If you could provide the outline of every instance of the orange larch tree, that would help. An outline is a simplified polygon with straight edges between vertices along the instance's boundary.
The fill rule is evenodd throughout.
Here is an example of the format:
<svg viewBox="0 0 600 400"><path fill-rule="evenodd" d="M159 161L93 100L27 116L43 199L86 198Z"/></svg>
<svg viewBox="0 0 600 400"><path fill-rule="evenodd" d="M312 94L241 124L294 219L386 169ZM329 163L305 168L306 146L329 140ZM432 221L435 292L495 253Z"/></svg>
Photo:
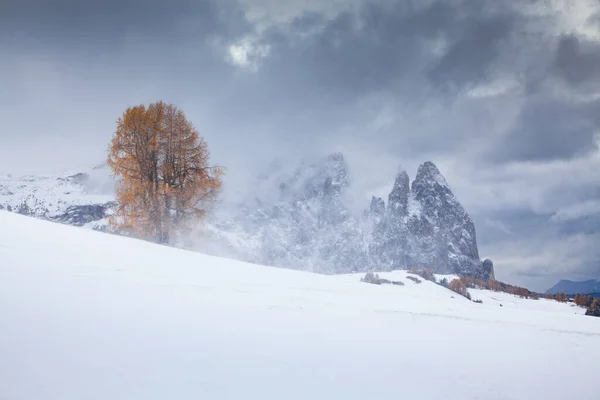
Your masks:
<svg viewBox="0 0 600 400"><path fill-rule="evenodd" d="M223 173L222 168L209 165L210 154L206 143L186 117L182 110L173 105L160 101L147 106L141 105L128 108L117 122L117 128L109 147L108 163L118 181L116 196L119 207L111 222L114 226L122 231L136 234L142 238L168 244L174 239L173 235L187 228L190 222L203 217L213 206L222 185L221 177Z"/></svg>

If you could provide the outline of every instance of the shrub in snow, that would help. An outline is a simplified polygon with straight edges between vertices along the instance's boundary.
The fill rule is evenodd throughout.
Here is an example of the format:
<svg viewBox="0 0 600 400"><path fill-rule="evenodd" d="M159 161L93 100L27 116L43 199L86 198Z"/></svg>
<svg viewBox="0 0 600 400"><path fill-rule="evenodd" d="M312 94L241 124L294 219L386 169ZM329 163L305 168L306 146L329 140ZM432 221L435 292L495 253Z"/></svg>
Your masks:
<svg viewBox="0 0 600 400"><path fill-rule="evenodd" d="M421 280L415 277L411 276L407 276L407 279L409 279L418 284L422 282Z"/></svg>
<svg viewBox="0 0 600 400"><path fill-rule="evenodd" d="M500 282L494 279L490 279L487 284L487 288L490 290L498 292L502 291L502 286Z"/></svg>
<svg viewBox="0 0 600 400"><path fill-rule="evenodd" d="M473 300L473 302L477 303L481 303L480 304L484 302L480 299L476 299L478 300Z"/></svg>
<svg viewBox="0 0 600 400"><path fill-rule="evenodd" d="M417 274L418 275L424 279L430 281L435 282L435 278L432 270L428 268L426 269L420 270L416 272Z"/></svg>
<svg viewBox="0 0 600 400"><path fill-rule="evenodd" d="M596 298L588 308L585 315L600 317L600 299Z"/></svg>
<svg viewBox="0 0 600 400"><path fill-rule="evenodd" d="M533 292L531 292L527 289L522 287L507 285L507 289L506 291L510 294L511 294L525 298L535 297L534 295L533 297Z"/></svg>
<svg viewBox="0 0 600 400"><path fill-rule="evenodd" d="M378 285L385 284L391 284L401 286L405 285L404 284L404 283L400 281L391 281L387 279L380 278L378 274L374 274L373 272L368 272L361 280L362 282L374 284Z"/></svg>
<svg viewBox="0 0 600 400"><path fill-rule="evenodd" d="M487 289L488 285L485 281L469 276L462 276L458 279L468 288L483 289Z"/></svg>
<svg viewBox="0 0 600 400"><path fill-rule="evenodd" d="M383 284L388 284L392 282L388 280L380 278L378 274L374 274L373 272L369 272L360 280L363 282L380 285Z"/></svg>
<svg viewBox="0 0 600 400"><path fill-rule="evenodd" d="M564 293L556 293L555 297L556 301L561 302L568 302L568 296Z"/></svg>
<svg viewBox="0 0 600 400"><path fill-rule="evenodd" d="M589 295L584 295L576 294L574 298L574 302L579 306L584 307L590 307L594 300L593 296Z"/></svg>
<svg viewBox="0 0 600 400"><path fill-rule="evenodd" d="M362 282L371 283L375 283L378 278L376 278L376 275L372 272L367 272L365 276L362 278L361 279Z"/></svg>
<svg viewBox="0 0 600 400"><path fill-rule="evenodd" d="M458 279L454 279L449 283L448 288L453 291L465 297L471 301L471 297L469 292L468 291L466 286L462 281Z"/></svg>

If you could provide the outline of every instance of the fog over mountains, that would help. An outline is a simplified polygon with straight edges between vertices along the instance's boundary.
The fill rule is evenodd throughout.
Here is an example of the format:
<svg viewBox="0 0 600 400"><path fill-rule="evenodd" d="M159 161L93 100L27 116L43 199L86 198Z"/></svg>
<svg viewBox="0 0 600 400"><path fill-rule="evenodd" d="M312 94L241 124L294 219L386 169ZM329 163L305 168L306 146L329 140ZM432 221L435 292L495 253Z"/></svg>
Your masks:
<svg viewBox="0 0 600 400"><path fill-rule="evenodd" d="M412 183L406 171L400 169L386 199L373 197L370 204L365 203L361 213L349 206L351 199L357 196L350 184L350 171L343 154L335 153L323 158L304 162L290 173L276 163L258 177L250 194L234 202L233 211L227 213L218 209L203 228L200 236L192 235L179 245L214 254L262 264L327 273L340 273L385 269L430 268L439 273L454 273L487 279L493 276L493 268L490 262L483 264L479 258L475 226L435 164L428 161L420 166ZM106 219L114 203L112 193L113 187L107 166L99 166L88 172L57 177L31 176L22 178L4 177L0 180L0 208L49 220L96 229L106 229Z"/></svg>
<svg viewBox="0 0 600 400"><path fill-rule="evenodd" d="M216 222L209 231L210 243L226 244L225 249L213 248L208 250L224 256L233 251L237 258L269 265L286 266L326 273L336 273L379 269L432 268L435 272L477 276L486 279L494 275L489 262L484 269L479 258L474 224L452 192L444 177L432 162L426 162L421 165L412 184L406 171L400 169L387 199L373 197L370 204L365 204L363 212L358 214L349 207L349 198L355 196L349 183L349 169L342 153L334 153L320 160L304 164L290 174L281 173L276 164L258 180L253 198L243 200L230 220Z"/></svg>

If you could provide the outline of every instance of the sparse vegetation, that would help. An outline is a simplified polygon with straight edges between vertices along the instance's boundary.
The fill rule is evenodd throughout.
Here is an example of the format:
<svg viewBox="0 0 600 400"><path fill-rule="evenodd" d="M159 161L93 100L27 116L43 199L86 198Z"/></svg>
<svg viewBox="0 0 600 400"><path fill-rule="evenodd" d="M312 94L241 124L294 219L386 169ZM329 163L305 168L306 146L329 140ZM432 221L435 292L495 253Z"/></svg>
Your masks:
<svg viewBox="0 0 600 400"><path fill-rule="evenodd" d="M569 297L566 293L548 294L542 294L531 291L523 287L510 285L494 279L486 281L469 276L462 276L449 282L447 278L443 278L438 283L431 269L419 269L413 266L408 272L447 288L471 300L471 295L467 289L480 289L508 293L526 299L538 300L542 298L554 300L565 303L570 301ZM592 304L596 299L589 295L582 295L578 294L574 296L573 302L579 306L588 308L586 315L591 315L600 314L600 307L597 302L594 307ZM385 284L391 284L403 286L404 282L398 282L380 278L379 275L369 271L361 281L378 285ZM407 278L418 285L423 281L415 276L407 275ZM484 303L480 298L472 301L478 303Z"/></svg>
<svg viewBox="0 0 600 400"><path fill-rule="evenodd" d="M590 307L594 301L594 300L593 296L589 295L584 295L576 294L574 298L574 303L579 306L584 307Z"/></svg>
<svg viewBox="0 0 600 400"><path fill-rule="evenodd" d="M591 316L600 317L600 299L596 298L595 298L592 303L588 308L585 314Z"/></svg>
<svg viewBox="0 0 600 400"><path fill-rule="evenodd" d="M416 274L418 275L425 280L429 281L436 282L434 274L432 269L427 268L425 269L418 270Z"/></svg>
<svg viewBox="0 0 600 400"><path fill-rule="evenodd" d="M503 291L502 290L502 285L499 281L492 279L490 279L487 284L487 288L490 290L497 292Z"/></svg>
<svg viewBox="0 0 600 400"><path fill-rule="evenodd" d="M448 288L456 293L461 295L465 297L471 301L471 297L465 284L459 279L454 279L449 283Z"/></svg>
<svg viewBox="0 0 600 400"><path fill-rule="evenodd" d="M540 295L527 289L523 287L515 286L511 285L498 281L494 279L491 279L486 282L470 277L460 277L461 281L465 286L469 288L484 289L490 290L498 292L504 292L518 296L524 298L539 299Z"/></svg>
<svg viewBox="0 0 600 400"><path fill-rule="evenodd" d="M378 285L385 284L391 284L399 286L404 286L404 283L400 281L391 281L387 279L381 278L380 279L379 275L372 272L368 272L362 279L361 277L361 282L369 283Z"/></svg>
<svg viewBox="0 0 600 400"><path fill-rule="evenodd" d="M568 302L569 300L568 296L564 293L558 292L560 293L556 293L555 297L556 301L561 302Z"/></svg>

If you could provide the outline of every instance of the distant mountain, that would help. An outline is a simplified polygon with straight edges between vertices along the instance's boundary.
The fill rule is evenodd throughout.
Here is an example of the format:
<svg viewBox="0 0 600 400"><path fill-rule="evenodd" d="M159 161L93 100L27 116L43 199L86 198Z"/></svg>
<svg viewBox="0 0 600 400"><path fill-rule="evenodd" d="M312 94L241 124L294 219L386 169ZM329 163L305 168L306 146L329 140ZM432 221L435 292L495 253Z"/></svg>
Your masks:
<svg viewBox="0 0 600 400"><path fill-rule="evenodd" d="M186 243L186 247L217 255L263 264L326 273L342 273L375 270L407 269L411 267L430 268L435 272L474 276L486 280L494 276L493 265L489 259L482 263L479 258L474 224L453 193L444 177L432 162L426 162L420 166L412 185L407 173L402 170L397 174L386 203L383 199L373 198L363 213L353 213L347 199L361 195L351 191L348 166L342 154L336 153L320 159L305 162L289 173L276 164L258 178L250 195L239 199L233 214L216 213L205 226L201 243ZM53 221L103 230L114 205L114 184L105 165L87 172L57 176L0 177L0 208Z"/></svg>
<svg viewBox="0 0 600 400"><path fill-rule="evenodd" d="M365 232L360 225L360 220L349 211L344 198L348 188L348 168L343 156L338 153L314 162L306 162L288 174L276 165L269 171L261 175L255 185L255 189L249 197L242 200L232 218L225 221L216 221L207 234L210 239L208 243L209 250L204 243L202 249L224 257L233 252L237 258L267 265L281 266L324 273L333 273L365 270L370 266L366 257L368 245ZM224 244L224 249L218 249Z"/></svg>
<svg viewBox="0 0 600 400"><path fill-rule="evenodd" d="M600 294L600 280L591 279L593 280L580 281L562 280L544 293L549 294L555 294L558 292L565 293L570 295L579 294Z"/></svg>
<svg viewBox="0 0 600 400"><path fill-rule="evenodd" d="M409 175L403 170L398 173L386 207L382 198L372 198L369 216L375 220L373 240L370 246L370 254L377 263L393 269L412 267L432 268L436 273L455 273L461 275L472 275L485 280L493 277L493 270L484 271L479 258L474 224L452 192L449 185L436 166L431 162L426 162L419 167L415 180L409 185Z"/></svg>
<svg viewBox="0 0 600 400"><path fill-rule="evenodd" d="M85 226L95 229L103 230L106 226L106 216L110 213L110 209L114 204L114 185L106 166L100 166L84 173L77 173L58 176L34 176L14 177L10 175L0 176L0 210L5 210L58 222L79 226Z"/></svg>
<svg viewBox="0 0 600 400"><path fill-rule="evenodd" d="M412 186L408 174L403 170L398 173L386 204L383 199L373 197L369 208L361 215L354 215L347 206L346 198L350 196L349 173L343 154L337 153L311 163L305 163L292 173L284 174L278 167L262 176L251 199L244 199L235 215L224 222L218 222L209 231L211 251L218 255L226 255L233 250L238 258L263 264L305 269L326 273L343 273L379 269L406 269L412 267L430 268L436 273L451 273L474 276L486 280L494 277L493 264L488 260L483 264L479 258L474 224L454 195L444 177L431 161L420 166ZM219 251L212 245L216 242L226 242L224 250Z"/></svg>

